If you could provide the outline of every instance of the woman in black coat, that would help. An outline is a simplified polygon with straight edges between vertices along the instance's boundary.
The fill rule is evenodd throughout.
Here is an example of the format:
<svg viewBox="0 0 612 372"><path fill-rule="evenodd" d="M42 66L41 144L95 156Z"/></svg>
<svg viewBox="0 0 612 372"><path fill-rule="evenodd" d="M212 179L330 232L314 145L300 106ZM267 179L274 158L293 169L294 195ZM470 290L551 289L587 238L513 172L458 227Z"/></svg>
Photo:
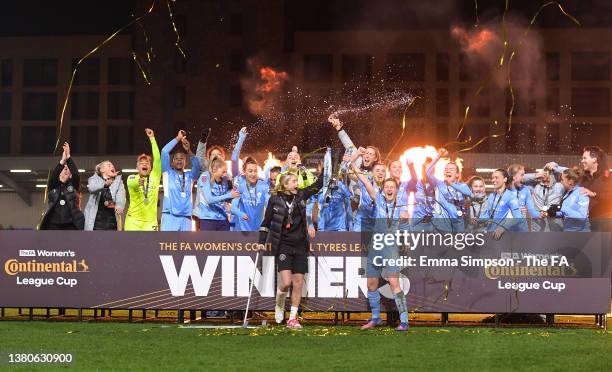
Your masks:
<svg viewBox="0 0 612 372"><path fill-rule="evenodd" d="M84 230L84 216L80 209L80 180L77 166L72 159L70 155L70 148L68 143L64 143L62 158L53 170L48 180L47 191L48 195L47 199L48 203L47 208L39 227L40 230Z"/></svg>
<svg viewBox="0 0 612 372"><path fill-rule="evenodd" d="M303 189L298 189L298 179L296 173L282 173L276 186L274 194L269 199L260 231L259 244L269 243L276 258L277 269L280 274L276 297L275 316L277 324L284 320L285 302L288 290L292 285L291 308L290 317L287 323L287 328L302 328L297 318L297 312L300 305L304 274L308 272L308 262L307 258L310 246L306 220L306 201L321 189L324 180L320 176L312 185Z"/></svg>

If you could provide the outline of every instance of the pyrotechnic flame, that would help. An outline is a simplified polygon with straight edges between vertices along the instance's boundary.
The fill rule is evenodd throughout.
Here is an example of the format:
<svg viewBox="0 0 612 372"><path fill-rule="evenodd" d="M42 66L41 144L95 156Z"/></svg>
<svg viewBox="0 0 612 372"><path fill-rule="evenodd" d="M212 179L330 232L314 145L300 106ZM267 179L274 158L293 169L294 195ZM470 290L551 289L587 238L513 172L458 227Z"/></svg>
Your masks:
<svg viewBox="0 0 612 372"><path fill-rule="evenodd" d="M262 82L256 85L256 91L260 93L270 93L279 89L288 76L286 72L282 71L278 72L269 67L261 67L260 70L260 78Z"/></svg>
<svg viewBox="0 0 612 372"><path fill-rule="evenodd" d="M402 165L402 174L401 181L410 181L410 175L406 163L406 159L412 159L419 181L422 177L421 169L427 157L432 159L437 156L437 152L436 148L430 145L427 145L423 147L413 147L406 150L404 152L399 159ZM442 179L444 178L444 167L452 160L448 158L442 158L437 163L435 167L434 174L437 178ZM459 158L455 158L454 161L458 166L461 173L463 167L462 164L463 159Z"/></svg>
<svg viewBox="0 0 612 372"><path fill-rule="evenodd" d="M252 113L259 116L267 113L271 111L281 91L282 86L289 78L288 74L283 71L277 71L270 67L262 67L257 70L259 74L255 80L251 79L243 79L242 86L245 93L245 98ZM249 60L249 65L253 65L255 62Z"/></svg>

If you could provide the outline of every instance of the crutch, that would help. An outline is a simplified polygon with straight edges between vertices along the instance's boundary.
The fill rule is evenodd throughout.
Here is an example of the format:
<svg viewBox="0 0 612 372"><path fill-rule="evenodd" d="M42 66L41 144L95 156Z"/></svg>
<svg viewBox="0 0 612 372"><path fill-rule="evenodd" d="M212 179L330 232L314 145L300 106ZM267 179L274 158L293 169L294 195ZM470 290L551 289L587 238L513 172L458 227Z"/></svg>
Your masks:
<svg viewBox="0 0 612 372"><path fill-rule="evenodd" d="M257 267L259 259L260 253L259 249L256 254L253 275L250 285L249 295L248 298L245 311L244 313L243 324L243 328L247 328L248 322L247 318L251 300L253 289L255 278L257 271Z"/></svg>

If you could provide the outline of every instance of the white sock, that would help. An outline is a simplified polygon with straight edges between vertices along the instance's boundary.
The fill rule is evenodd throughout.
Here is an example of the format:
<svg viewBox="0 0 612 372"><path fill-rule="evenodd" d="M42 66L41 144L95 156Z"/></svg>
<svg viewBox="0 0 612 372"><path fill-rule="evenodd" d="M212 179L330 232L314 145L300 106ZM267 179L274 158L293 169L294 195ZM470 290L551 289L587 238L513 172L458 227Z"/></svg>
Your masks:
<svg viewBox="0 0 612 372"><path fill-rule="evenodd" d="M292 306L291 305L290 315L289 319L296 319L297 314L298 310L298 307Z"/></svg>
<svg viewBox="0 0 612 372"><path fill-rule="evenodd" d="M276 306L277 306L284 309L285 307L285 301L288 294L288 293L286 290L285 292L279 291L281 290L277 288L276 297Z"/></svg>

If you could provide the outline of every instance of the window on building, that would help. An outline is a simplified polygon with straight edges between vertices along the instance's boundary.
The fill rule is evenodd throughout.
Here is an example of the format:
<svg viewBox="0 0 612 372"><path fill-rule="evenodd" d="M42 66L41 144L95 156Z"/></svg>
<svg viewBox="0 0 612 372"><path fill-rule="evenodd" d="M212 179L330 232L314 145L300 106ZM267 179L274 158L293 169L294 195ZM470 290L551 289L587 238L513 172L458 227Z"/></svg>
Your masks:
<svg viewBox="0 0 612 372"><path fill-rule="evenodd" d="M0 120L6 121L11 120L12 106L12 97L10 92L1 92L0 95Z"/></svg>
<svg viewBox="0 0 612 372"><path fill-rule="evenodd" d="M600 123L574 123L570 124L571 141L572 153L578 153L586 146L599 146L606 151L609 151L610 139L610 130L608 122L604 124Z"/></svg>
<svg viewBox="0 0 612 372"><path fill-rule="evenodd" d="M459 77L460 81L478 81L482 79L484 75L489 69L485 63L481 61L477 61L464 54L459 54Z"/></svg>
<svg viewBox="0 0 612 372"><path fill-rule="evenodd" d="M548 112L557 115L561 114L560 113L560 93L559 88L549 88L547 93L546 100L546 107Z"/></svg>
<svg viewBox="0 0 612 372"><path fill-rule="evenodd" d="M21 152L28 155L49 154L54 150L56 138L56 126L24 126L21 130Z"/></svg>
<svg viewBox="0 0 612 372"><path fill-rule="evenodd" d="M108 111L107 113L108 119L133 119L134 109L134 92L108 92Z"/></svg>
<svg viewBox="0 0 612 372"><path fill-rule="evenodd" d="M546 77L548 81L558 81L560 78L560 57L559 53L555 53L551 52L552 53L546 53Z"/></svg>
<svg viewBox="0 0 612 372"><path fill-rule="evenodd" d="M24 86L53 86L57 85L57 59L25 59L23 66L23 80Z"/></svg>
<svg viewBox="0 0 612 372"><path fill-rule="evenodd" d="M610 65L609 52L573 52L571 55L571 72L572 80L585 80L589 81L610 80Z"/></svg>
<svg viewBox="0 0 612 372"><path fill-rule="evenodd" d="M6 154L10 153L11 137L11 127L5 127L0 127L0 154Z"/></svg>
<svg viewBox="0 0 612 372"><path fill-rule="evenodd" d="M575 116L582 117L591 117L610 116L610 90L606 87L586 87L584 88L572 88L571 93L571 100L572 112Z"/></svg>
<svg viewBox="0 0 612 372"><path fill-rule="evenodd" d="M92 119L98 119L99 113L99 96L98 92L73 92L71 98L70 107L71 105L71 119L75 120Z"/></svg>
<svg viewBox="0 0 612 372"><path fill-rule="evenodd" d="M449 81L449 76L450 58L449 54L445 53L438 53L436 56L436 81L441 82Z"/></svg>
<svg viewBox="0 0 612 372"><path fill-rule="evenodd" d="M175 47L174 58L174 71L177 73L185 73L187 69L187 60L180 51L176 50L176 48Z"/></svg>
<svg viewBox="0 0 612 372"><path fill-rule="evenodd" d="M243 94L241 86L238 84L233 84L230 86L229 97L229 103L230 107L240 107L242 106L243 98Z"/></svg>
<svg viewBox="0 0 612 372"><path fill-rule="evenodd" d="M107 126L107 152L110 154L133 154L133 126Z"/></svg>
<svg viewBox="0 0 612 372"><path fill-rule="evenodd" d="M372 56L368 54L344 54L342 57L342 78L343 82L353 82L366 80L369 81L372 76Z"/></svg>
<svg viewBox="0 0 612 372"><path fill-rule="evenodd" d="M233 36L241 36L243 32L243 19L242 14L238 13L235 13L230 15L230 35Z"/></svg>
<svg viewBox="0 0 612 372"><path fill-rule="evenodd" d="M97 154L98 150L98 127L94 126L71 126L70 139L71 151L76 154Z"/></svg>
<svg viewBox="0 0 612 372"><path fill-rule="evenodd" d="M232 49L230 52L230 67L231 71L236 72L242 72L244 69L244 60L243 55L241 50L236 49Z"/></svg>
<svg viewBox="0 0 612 372"><path fill-rule="evenodd" d="M128 58L113 57L108 59L108 85L130 85L134 83L134 65L132 59Z"/></svg>
<svg viewBox="0 0 612 372"><path fill-rule="evenodd" d="M0 86L11 86L13 78L12 80L13 67L12 60L8 59L2 59L0 63Z"/></svg>
<svg viewBox="0 0 612 372"><path fill-rule="evenodd" d="M174 104L175 108L184 108L186 105L186 91L185 87L181 86L177 86L175 89Z"/></svg>
<svg viewBox="0 0 612 372"><path fill-rule="evenodd" d="M449 137L448 130L448 122L439 122L436 124L435 133L436 138L435 143L437 144L441 144L447 141L448 137Z"/></svg>
<svg viewBox="0 0 612 372"><path fill-rule="evenodd" d="M490 107L489 103L488 94L486 91L482 91L478 96L474 96L474 90L470 89L462 88L460 91L460 95L459 116L463 118L465 115L466 108L469 104L470 108L469 113L470 116L474 115L476 117L490 117Z"/></svg>
<svg viewBox="0 0 612 372"><path fill-rule="evenodd" d="M75 78L74 85L98 85L100 81L100 60L96 58L92 58L84 60L79 66ZM74 59L73 62L73 69L77 66L78 60Z"/></svg>
<svg viewBox="0 0 612 372"><path fill-rule="evenodd" d="M392 82L421 81L425 81L425 55L421 53L403 53L399 54L387 54L387 77Z"/></svg>
<svg viewBox="0 0 612 372"><path fill-rule="evenodd" d="M439 117L448 117L450 109L449 90L445 88L437 88L436 91L436 115Z"/></svg>
<svg viewBox="0 0 612 372"><path fill-rule="evenodd" d="M333 65L333 56L330 54L319 54L315 55L304 55L303 59L304 65L304 81L309 82L322 82L329 83L332 81Z"/></svg>
<svg viewBox="0 0 612 372"><path fill-rule="evenodd" d="M559 154L561 146L560 145L561 138L560 133L560 125L553 123L549 123L545 125L545 152L551 154Z"/></svg>
<svg viewBox="0 0 612 372"><path fill-rule="evenodd" d="M536 116L536 102L534 97L533 92L526 89L522 90L515 87L513 88L514 96L514 103L513 116ZM506 91L506 103L505 112L507 115L512 107L512 94L508 91Z"/></svg>
<svg viewBox="0 0 612 372"><path fill-rule="evenodd" d="M56 93L37 93L29 92L23 94L22 120L56 120L57 110L57 97Z"/></svg>

